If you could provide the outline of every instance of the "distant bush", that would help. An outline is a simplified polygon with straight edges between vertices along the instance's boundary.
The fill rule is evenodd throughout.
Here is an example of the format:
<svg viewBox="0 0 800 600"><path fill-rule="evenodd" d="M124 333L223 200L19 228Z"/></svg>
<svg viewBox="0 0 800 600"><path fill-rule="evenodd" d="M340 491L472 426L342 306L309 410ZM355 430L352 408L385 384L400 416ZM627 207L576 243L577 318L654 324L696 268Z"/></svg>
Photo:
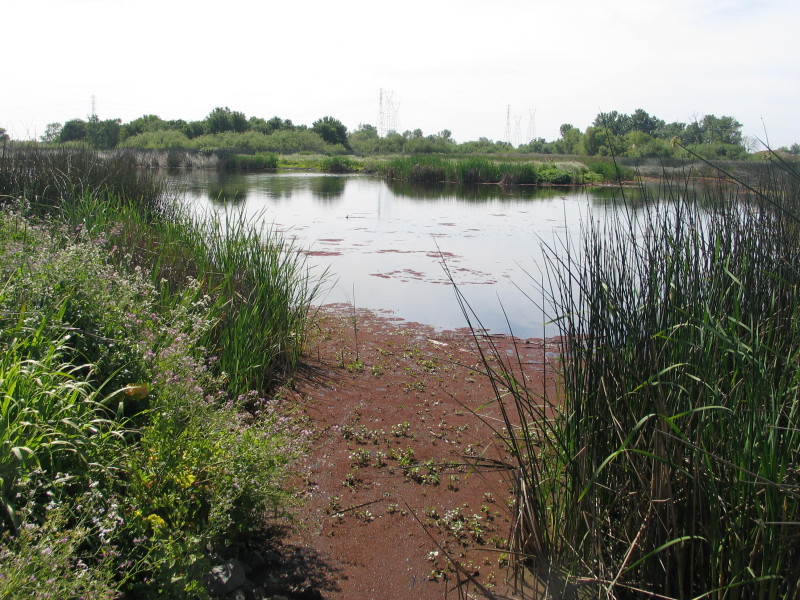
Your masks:
<svg viewBox="0 0 800 600"><path fill-rule="evenodd" d="M573 172L551 163L541 163L526 161L501 161L478 157L451 159L435 156L426 155L392 159L382 167L385 175L389 178L417 182L450 182L467 184L486 183L499 183L511 185L540 184L566 184L573 183L575 179Z"/></svg>
<svg viewBox="0 0 800 600"><path fill-rule="evenodd" d="M183 132L172 130L161 130L145 132L130 137L120 143L120 147L151 149L168 149L175 148L184 149L194 147L192 142Z"/></svg>
<svg viewBox="0 0 800 600"><path fill-rule="evenodd" d="M459 182L468 183L475 183L496 182L500 181L502 177L502 173L500 165L496 162L485 158L471 157L457 160L454 164L456 178Z"/></svg>
<svg viewBox="0 0 800 600"><path fill-rule="evenodd" d="M228 161L227 168L232 170L241 171L260 171L274 169L278 168L278 156L272 153L258 153L253 155L241 154L232 155Z"/></svg>
<svg viewBox="0 0 800 600"><path fill-rule="evenodd" d="M590 162L586 165L589 170L602 176L604 180L609 182L628 181L635 179L635 171L629 168L621 166L612 162L598 162Z"/></svg>
<svg viewBox="0 0 800 600"><path fill-rule="evenodd" d="M355 171L358 169L358 165L354 161L349 158L340 156L332 156L321 159L320 168L323 172L332 173L347 173Z"/></svg>

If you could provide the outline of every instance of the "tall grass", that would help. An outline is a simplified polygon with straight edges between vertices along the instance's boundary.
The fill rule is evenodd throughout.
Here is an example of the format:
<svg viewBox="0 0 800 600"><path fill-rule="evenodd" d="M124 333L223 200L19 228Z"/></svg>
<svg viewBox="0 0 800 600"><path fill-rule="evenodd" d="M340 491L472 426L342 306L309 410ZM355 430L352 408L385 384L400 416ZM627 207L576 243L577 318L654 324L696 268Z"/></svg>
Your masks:
<svg viewBox="0 0 800 600"><path fill-rule="evenodd" d="M86 149L55 149L16 147L4 154L0 163L0 199L24 198L30 207L42 213L68 204L89 195L137 201L143 207L157 208L165 199L165 190L163 182L151 172L139 170L134 155L124 151L113 151L101 153Z"/></svg>
<svg viewBox="0 0 800 600"><path fill-rule="evenodd" d="M204 580L213 562L228 558L253 531L263 534L269 516L282 513L291 498L284 485L288 462L302 450L304 434L275 401L265 399L257 390L241 391L248 381L265 387L296 358L304 338L296 332L307 315L307 288L303 288L302 254L243 218L195 219L160 196L134 198L110 187L102 194L80 179L80 171L65 173L31 153L29 163L0 163L5 186L0 193L11 207L0 208L0 597L14 600L35 597L208 598ZM49 178L83 192L61 200L46 183ZM42 182L47 198L31 196L30 181ZM104 171L103 157L88 165L93 174ZM9 172L24 167L28 174Z"/></svg>
<svg viewBox="0 0 800 600"><path fill-rule="evenodd" d="M4 349L0 362L0 499L3 511L0 524L5 521L18 530L21 524L14 494L21 478L34 469L42 469L49 473L65 473L86 467L91 463L110 468L109 460L114 454L108 450L122 447L121 439L125 429L124 424L113 411L113 396L102 397L86 380L88 366L77 366L65 361L63 344L50 344L39 359L28 358L32 347L52 340L41 338L44 326L21 337L14 338Z"/></svg>
<svg viewBox="0 0 800 600"><path fill-rule="evenodd" d="M470 157L453 159L436 156L412 156L394 158L377 167L389 179L403 180L418 183L444 182L470 184L485 183L508 184L566 184L580 182L580 174L551 163L542 163L519 161L496 161L479 157Z"/></svg>
<svg viewBox="0 0 800 600"><path fill-rule="evenodd" d="M237 211L216 212L194 215L185 210L177 211L168 222L150 223L141 220L134 210L110 215L115 220L97 228L108 232L106 245L135 249L130 253L117 253L120 264L128 268L144 266L150 274L152 282L160 288L163 303L168 307L186 286L187 277L201 283L197 293L207 294L212 300L209 310L215 325L200 342L215 356L214 368L226 376L231 393L244 394L253 389L268 390L282 377L291 373L298 363L305 345L312 304L324 279L324 273L313 274L306 265L305 256L293 242L257 217L249 218ZM86 210L97 217L102 208Z"/></svg>
<svg viewBox="0 0 800 600"><path fill-rule="evenodd" d="M509 433L507 441L517 461L517 502L512 544L521 572L546 597L776 599L800 598L800 402L800 224L797 220L798 178L774 167L756 192L721 183L701 191L669 184L636 208L620 200L616 219L587 223L580 238L549 249L544 288L551 291L561 335L560 394L540 397L525 388L516 365L489 369Z"/></svg>
<svg viewBox="0 0 800 600"><path fill-rule="evenodd" d="M180 297L190 279L201 282L200 291L213 297L212 314L217 324L202 342L216 357L215 367L227 375L232 392L243 394L254 388L265 390L297 364L305 342L310 307L324 276L314 277L306 267L304 254L274 229L234 212L196 215L170 198L162 184L122 154L109 157L80 152L73 156L66 152L33 151L14 155L0 169L0 193L11 199L24 198L25 210L34 215L56 215L78 235L114 250L117 266L131 270L142 269L160 291L165 310Z"/></svg>
<svg viewBox="0 0 800 600"><path fill-rule="evenodd" d="M210 310L218 321L205 343L218 358L218 368L227 374L232 389L241 394L251 389L269 389L277 377L291 372L296 366L304 349L312 301L317 296L322 279L314 279L305 264L305 255L278 231L264 224L257 218L249 220L240 213L210 213L198 219L179 236L167 243L181 244L195 249L194 259L201 277L216 301Z"/></svg>
<svg viewBox="0 0 800 600"><path fill-rule="evenodd" d="M260 152L253 154L235 154L230 157L227 163L226 168L230 170L241 171L258 171L273 170L278 167L278 158L276 154Z"/></svg>

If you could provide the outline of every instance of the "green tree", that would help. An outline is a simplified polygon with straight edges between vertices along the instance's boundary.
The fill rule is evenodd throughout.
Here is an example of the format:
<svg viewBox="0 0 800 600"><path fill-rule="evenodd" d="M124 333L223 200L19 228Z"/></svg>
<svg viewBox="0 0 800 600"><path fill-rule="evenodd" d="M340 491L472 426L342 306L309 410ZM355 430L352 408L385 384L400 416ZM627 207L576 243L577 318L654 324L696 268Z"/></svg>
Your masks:
<svg viewBox="0 0 800 600"><path fill-rule="evenodd" d="M265 135L271 133L268 127L267 121L264 119L259 117L251 116L248 122L250 130L259 132L265 134Z"/></svg>
<svg viewBox="0 0 800 600"><path fill-rule="evenodd" d="M699 121L695 120L687 124L684 130L682 138L683 143L688 144L701 144L704 140L704 131L703 127Z"/></svg>
<svg viewBox="0 0 800 600"><path fill-rule="evenodd" d="M741 146L743 140L741 131L742 125L737 120L732 117L728 116L717 117L713 115L705 115L700 124L703 131L703 142L709 144L725 144Z"/></svg>
<svg viewBox="0 0 800 600"><path fill-rule="evenodd" d="M193 121L184 123L180 131L190 139L194 139L209 133L206 121Z"/></svg>
<svg viewBox="0 0 800 600"><path fill-rule="evenodd" d="M163 120L156 115L145 115L129 122L121 126L119 137L123 140L142 133L156 131L172 129L179 129L178 127L174 127L171 123Z"/></svg>
<svg viewBox="0 0 800 600"><path fill-rule="evenodd" d="M631 117L615 110L607 113L602 112L597 115L592 125L594 127L603 127L608 129L613 135L620 136L625 135L631 128Z"/></svg>
<svg viewBox="0 0 800 600"><path fill-rule="evenodd" d="M100 120L93 116L86 125L86 138L93 147L99 149L110 149L116 147L120 139L121 119L114 119Z"/></svg>
<svg viewBox="0 0 800 600"><path fill-rule="evenodd" d="M59 134L58 141L62 143L74 141L81 141L86 139L87 135L87 123L81 119L74 119L64 123Z"/></svg>
<svg viewBox="0 0 800 600"><path fill-rule="evenodd" d="M390 130L384 138L381 138L380 148L382 153L390 154L394 154L402 152L405 140L401 134Z"/></svg>
<svg viewBox="0 0 800 600"><path fill-rule="evenodd" d="M664 121L650 115L645 111L640 108L635 110L633 114L629 117L630 131L638 131L653 136L655 135L656 131L664 127L665 123Z"/></svg>
<svg viewBox="0 0 800 600"><path fill-rule="evenodd" d="M336 119L330 116L326 116L312 123L312 131L316 132L326 143L334 145L338 144L349 150L350 150L346 126Z"/></svg>
<svg viewBox="0 0 800 600"><path fill-rule="evenodd" d="M662 125L654 132L654 136L661 139L670 140L675 137L683 138L682 137L686 129L686 124L679 122L674 122Z"/></svg>
<svg viewBox="0 0 800 600"><path fill-rule="evenodd" d="M7 132L5 128L0 128L0 142L4 143L10 140L10 137Z"/></svg>
<svg viewBox="0 0 800 600"><path fill-rule="evenodd" d="M627 148L624 137L615 134L609 128L600 126L593 126L586 129L586 133L581 138L579 149L580 153L591 156L596 155L613 156L621 156L625 154Z"/></svg>
<svg viewBox="0 0 800 600"><path fill-rule="evenodd" d="M62 127L60 123L55 122L53 123L49 123L46 127L45 132L40 138L42 142L47 143L53 143L58 141Z"/></svg>
<svg viewBox="0 0 800 600"><path fill-rule="evenodd" d="M560 138L553 143L552 148L552 152L559 154L575 154L579 152L579 146L582 135L579 129L568 123L564 123L559 128L560 134Z"/></svg>
<svg viewBox="0 0 800 600"><path fill-rule="evenodd" d="M360 154L375 154L381 152L381 141L376 127L370 124L360 124L356 130L348 135L348 139L349 145L353 152Z"/></svg>
<svg viewBox="0 0 800 600"><path fill-rule="evenodd" d="M267 123L270 128L274 131L291 131L295 130L295 126L290 119L282 119L277 116L273 116Z"/></svg>
<svg viewBox="0 0 800 600"><path fill-rule="evenodd" d="M540 137L531 140L526 144L521 145L518 149L521 153L542 154L553 154L556 142L549 143L544 138Z"/></svg>
<svg viewBox="0 0 800 600"><path fill-rule="evenodd" d="M249 130L249 123L244 113L237 111L232 111L227 107L216 107L205 119L208 133L215 134L230 131L239 132L239 133Z"/></svg>

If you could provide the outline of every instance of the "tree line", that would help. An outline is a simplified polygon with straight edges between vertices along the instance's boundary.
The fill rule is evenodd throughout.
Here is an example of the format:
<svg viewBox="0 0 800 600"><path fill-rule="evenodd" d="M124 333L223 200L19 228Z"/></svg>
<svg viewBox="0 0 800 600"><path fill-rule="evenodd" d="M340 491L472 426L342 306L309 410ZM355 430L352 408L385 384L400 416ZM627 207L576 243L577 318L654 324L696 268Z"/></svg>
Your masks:
<svg viewBox="0 0 800 600"><path fill-rule="evenodd" d="M670 157L682 158L687 154L675 140L703 157L711 159L746 159L758 146L755 141L742 135L742 125L732 116L705 115L690 122L666 122L642 109L627 114L616 111L600 113L584 131L569 123L560 125L558 139L549 141L539 137L515 147L511 143L484 138L457 143L448 129L427 136L419 129L379 135L375 125L363 124L350 133L342 122L331 116L321 117L309 127L275 116L267 120L223 107L217 107L200 121L164 120L155 115L145 115L124 124L120 119L101 120L96 116L48 125L41 141L47 143L69 144L84 143L98 149L125 147L158 149L173 148L212 150L227 148L253 152L264 151L284 153L305 152L366 155L412 153L505 154L515 153L655 158ZM800 143L778 149L795 155L800 154Z"/></svg>

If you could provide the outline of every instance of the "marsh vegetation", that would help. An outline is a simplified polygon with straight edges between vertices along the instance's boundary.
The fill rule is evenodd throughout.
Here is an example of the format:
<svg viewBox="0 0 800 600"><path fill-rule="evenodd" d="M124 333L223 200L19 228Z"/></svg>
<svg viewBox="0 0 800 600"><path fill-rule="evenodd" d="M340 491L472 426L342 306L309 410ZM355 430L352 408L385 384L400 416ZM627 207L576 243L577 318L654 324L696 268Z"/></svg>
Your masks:
<svg viewBox="0 0 800 600"><path fill-rule="evenodd" d="M497 401L504 410L508 447L517 460L517 501L512 546L520 578L549 597L772 599L797 598L800 576L797 538L800 519L800 431L798 389L800 294L798 197L800 179L791 166L777 156L756 187L719 181L700 190L668 180L655 196L645 189L645 209L633 210L620 189L619 205L630 217L600 225L588 221L583 234L552 248L542 284L558 308L563 386L557 397L541 397L526 388L516 365L486 346L486 374L496 382ZM493 360L505 361L506 369L496 369Z"/></svg>
<svg viewBox="0 0 800 600"><path fill-rule="evenodd" d="M303 349L310 303L319 285L305 270L301 253L263 225L234 218L196 220L172 200L162 183L122 156L109 160L89 152L33 152L6 153L0 166L0 191L4 205L0 214L0 446L0 573L0 594L5 598L60 597L205 597L204 578L214 561L236 552L238 542L267 525L264 516L282 514L291 499L283 485L286 464L302 449L303 437L268 393L276 380L293 369Z"/></svg>
<svg viewBox="0 0 800 600"><path fill-rule="evenodd" d="M303 448L303 430L269 394L273 384L299 364L321 279L310 274L302 252L278 232L241 212L223 211L198 217L173 200L163 182L126 155L18 148L4 154L0 168L0 349L0 509L0 589L7 598L55 597L205 597L203 578L213 563L237 551L237 543L287 507L286 466ZM495 385L516 473L515 526L509 538L519 577L551 597L778 599L798 597L797 524L800 520L800 429L797 398L800 304L798 175L775 154L747 183L720 178L700 187L678 179L640 189L636 201L619 187L614 220L588 219L580 234L549 245L541 289L555 309L561 337L561 393L543 397L527 389L516 365L484 340L486 375ZM451 161L394 162L394 169L438 180L506 177L491 160ZM513 177L543 179L545 168L520 166ZM348 169L351 163L336 158L330 168Z"/></svg>

